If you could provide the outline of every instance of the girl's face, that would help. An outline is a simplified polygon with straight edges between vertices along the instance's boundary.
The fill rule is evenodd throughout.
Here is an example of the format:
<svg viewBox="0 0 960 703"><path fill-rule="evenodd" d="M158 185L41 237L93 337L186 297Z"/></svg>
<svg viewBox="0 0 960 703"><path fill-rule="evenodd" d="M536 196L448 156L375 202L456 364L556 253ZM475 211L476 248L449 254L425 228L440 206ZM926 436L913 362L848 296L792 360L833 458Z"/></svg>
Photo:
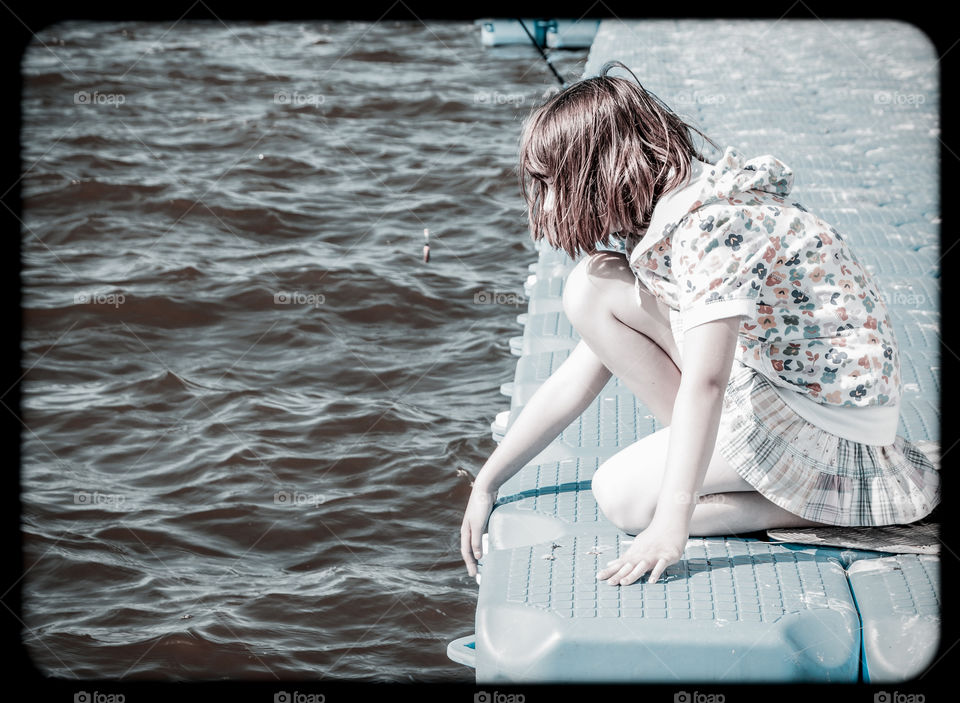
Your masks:
<svg viewBox="0 0 960 703"><path fill-rule="evenodd" d="M556 201L554 190L548 186L544 200L541 206L544 212L550 212L554 209ZM545 234L547 242L553 247L558 249L559 245L551 234L551 232L546 232Z"/></svg>
<svg viewBox="0 0 960 703"><path fill-rule="evenodd" d="M555 195L553 189L548 187L544 200L542 207L545 212L550 212L553 210L555 203Z"/></svg>

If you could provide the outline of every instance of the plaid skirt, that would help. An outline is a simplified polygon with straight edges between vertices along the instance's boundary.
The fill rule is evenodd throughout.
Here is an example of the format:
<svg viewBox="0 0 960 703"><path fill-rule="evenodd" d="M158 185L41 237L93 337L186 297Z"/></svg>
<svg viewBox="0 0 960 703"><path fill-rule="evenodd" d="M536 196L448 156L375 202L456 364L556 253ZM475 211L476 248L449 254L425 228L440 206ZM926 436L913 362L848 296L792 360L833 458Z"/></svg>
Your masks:
<svg viewBox="0 0 960 703"><path fill-rule="evenodd" d="M786 510L809 520L839 526L874 526L910 523L927 516L940 501L939 469L914 444L900 436L890 445L866 445L834 435L812 424L794 412L780 397L763 375L735 359L725 394L717 441L717 450L760 494Z"/></svg>

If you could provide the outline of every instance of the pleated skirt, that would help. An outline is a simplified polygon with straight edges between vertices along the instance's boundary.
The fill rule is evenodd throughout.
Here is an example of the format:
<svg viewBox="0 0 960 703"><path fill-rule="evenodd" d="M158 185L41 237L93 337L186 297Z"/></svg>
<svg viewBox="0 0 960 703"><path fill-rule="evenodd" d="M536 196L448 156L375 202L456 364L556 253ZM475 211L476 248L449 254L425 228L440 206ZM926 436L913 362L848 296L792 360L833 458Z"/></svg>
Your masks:
<svg viewBox="0 0 960 703"><path fill-rule="evenodd" d="M911 442L898 435L890 445L867 445L840 437L812 424L790 408L762 374L735 359L725 394L717 442L718 451L760 494L784 509L809 520L839 526L871 526L905 524L924 518L936 507L940 499L939 471L927 456Z"/></svg>

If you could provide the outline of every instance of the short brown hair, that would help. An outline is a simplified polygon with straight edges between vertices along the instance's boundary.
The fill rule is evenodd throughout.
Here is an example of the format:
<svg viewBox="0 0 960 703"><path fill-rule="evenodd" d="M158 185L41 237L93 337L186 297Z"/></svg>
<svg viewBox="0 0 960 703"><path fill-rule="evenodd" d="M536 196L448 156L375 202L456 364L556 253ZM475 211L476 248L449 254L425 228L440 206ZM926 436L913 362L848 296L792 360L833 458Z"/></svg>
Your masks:
<svg viewBox="0 0 960 703"><path fill-rule="evenodd" d="M535 241L545 236L550 244L575 258L582 252L592 253L600 243L609 245L613 230L638 235L645 231L659 196L688 181L692 157L704 158L692 143L691 130L716 147L702 131L685 123L657 97L645 89L622 62L607 62L596 76L573 83L533 110L525 121L520 144L519 175L521 192L527 204L531 235ZM605 74L616 65L628 71L636 82ZM548 190L552 188L555 201L550 212L542 208Z"/></svg>

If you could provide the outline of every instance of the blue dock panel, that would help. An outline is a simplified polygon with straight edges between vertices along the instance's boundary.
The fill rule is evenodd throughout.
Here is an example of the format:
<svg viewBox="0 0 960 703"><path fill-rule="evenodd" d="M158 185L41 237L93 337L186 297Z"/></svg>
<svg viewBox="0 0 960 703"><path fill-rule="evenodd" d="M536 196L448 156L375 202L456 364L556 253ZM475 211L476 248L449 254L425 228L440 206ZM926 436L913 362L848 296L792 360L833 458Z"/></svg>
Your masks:
<svg viewBox="0 0 960 703"><path fill-rule="evenodd" d="M857 682L860 641L859 620L842 565L835 560L756 540L713 538L691 539L683 560L668 568L656 584L638 583L618 589L596 581L595 573L630 544L617 529L574 529L541 542L493 550L486 561L478 604L476 673L478 682L580 681L631 682L769 682L796 681Z"/></svg>
<svg viewBox="0 0 960 703"><path fill-rule="evenodd" d="M934 660L938 652L940 637L940 590L939 559L934 556L910 554L854 562L848 569L849 580L862 621L863 655L863 679L872 683L902 682L920 675Z"/></svg>

